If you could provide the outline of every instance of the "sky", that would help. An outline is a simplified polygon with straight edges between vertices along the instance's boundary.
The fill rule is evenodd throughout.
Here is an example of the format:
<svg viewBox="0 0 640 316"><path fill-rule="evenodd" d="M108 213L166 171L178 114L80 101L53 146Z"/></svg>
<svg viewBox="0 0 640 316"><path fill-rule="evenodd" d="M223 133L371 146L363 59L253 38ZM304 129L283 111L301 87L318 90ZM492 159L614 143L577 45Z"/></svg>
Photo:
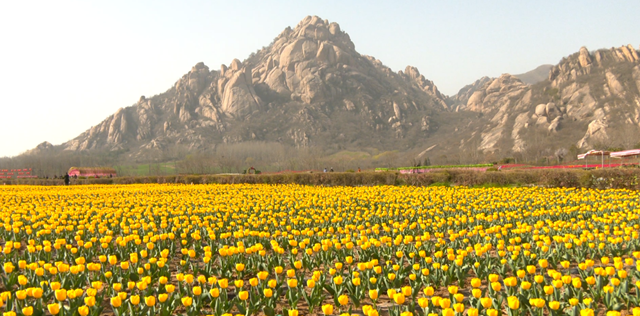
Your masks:
<svg viewBox="0 0 640 316"><path fill-rule="evenodd" d="M555 64L584 45L591 50L631 44L638 49L640 42L640 34L637 30L637 16L640 11L640 1L330 1L118 1L48 1L0 1L0 157L17 155L47 140L56 145L72 139L123 107L131 106L143 95L149 97L166 91L196 63L203 62L214 70L236 58L242 60L269 43L287 26L295 27L306 15L316 15L340 24L342 30L349 34L359 53L374 56L396 72L410 65L415 66L445 94L450 95L483 76L496 77L503 73L519 74L543 64Z"/></svg>

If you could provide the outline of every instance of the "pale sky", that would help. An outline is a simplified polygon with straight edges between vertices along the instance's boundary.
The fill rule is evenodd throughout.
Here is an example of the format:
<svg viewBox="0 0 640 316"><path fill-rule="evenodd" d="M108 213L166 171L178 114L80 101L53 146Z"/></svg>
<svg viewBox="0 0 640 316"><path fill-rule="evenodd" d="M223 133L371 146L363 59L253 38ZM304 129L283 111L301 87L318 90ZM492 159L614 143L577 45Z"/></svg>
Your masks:
<svg viewBox="0 0 640 316"><path fill-rule="evenodd" d="M119 108L133 105L142 94L149 97L166 91L195 64L201 61L215 70L236 58L243 60L251 53L268 44L287 26L293 27L308 14L339 23L350 36L358 52L376 57L396 72L408 65L414 65L445 94L453 95L461 88L483 76L498 76L503 73L522 73L544 64L555 64L563 57L578 51L582 45L592 50L630 44L637 48L640 44L640 33L637 28L640 1L332 1L65 1L16 1L2 0L0 7L0 156L14 156L44 141L57 145L71 139L100 122Z"/></svg>

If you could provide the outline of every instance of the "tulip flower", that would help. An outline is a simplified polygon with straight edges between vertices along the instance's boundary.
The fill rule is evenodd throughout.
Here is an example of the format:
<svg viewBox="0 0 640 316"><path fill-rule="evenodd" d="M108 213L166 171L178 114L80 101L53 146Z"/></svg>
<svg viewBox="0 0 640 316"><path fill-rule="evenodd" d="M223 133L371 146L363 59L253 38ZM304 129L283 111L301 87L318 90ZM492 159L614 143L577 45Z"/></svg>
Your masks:
<svg viewBox="0 0 640 316"><path fill-rule="evenodd" d="M186 307L188 307L192 305L193 301L194 300L190 297L182 297L181 300L182 305Z"/></svg>

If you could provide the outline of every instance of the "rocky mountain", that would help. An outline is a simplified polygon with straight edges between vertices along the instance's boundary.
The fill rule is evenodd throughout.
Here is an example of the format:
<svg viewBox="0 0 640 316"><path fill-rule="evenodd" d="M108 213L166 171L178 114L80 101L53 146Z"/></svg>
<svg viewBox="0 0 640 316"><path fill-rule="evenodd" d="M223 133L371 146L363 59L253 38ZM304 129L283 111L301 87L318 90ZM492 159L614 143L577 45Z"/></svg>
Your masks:
<svg viewBox="0 0 640 316"><path fill-rule="evenodd" d="M80 151L102 149L127 151L133 156L180 146L190 150L207 149L221 143L236 143L255 140L280 142L298 147L316 146L338 150L343 148L372 146L398 149L413 145L413 140L425 138L438 127L432 122L435 114L447 110L447 97L441 94L435 84L420 73L417 68L408 65L404 71L394 72L375 58L358 53L348 34L336 23L309 15L294 28L287 28L269 45L243 61L236 59L214 71L202 63L198 63L166 92L149 98L142 96L134 106L122 108L102 122L61 146L67 151Z"/></svg>
<svg viewBox="0 0 640 316"><path fill-rule="evenodd" d="M456 95L449 97L441 94L436 85L411 65L396 73L373 57L360 54L348 34L336 23L309 15L294 28L288 27L268 45L242 61L237 58L215 71L200 62L165 92L148 98L143 96L134 105L123 108L75 138L52 149L49 143L40 145L30 153L54 150L69 152L109 152L140 159L176 150L186 152L211 150L221 144L240 144L252 142L277 143L297 148L314 147L328 155L342 151L402 152L411 157L441 157L443 162L475 161L510 156L536 157L552 155L555 150L574 147L581 150L606 146L633 147L640 136L640 63L637 50L632 45L590 52L585 47L548 69L545 79L540 81L539 76L547 65L519 76L504 74L497 78L484 77L461 89Z"/></svg>
<svg viewBox="0 0 640 316"><path fill-rule="evenodd" d="M526 84L532 85L547 79L549 71L554 65L546 64L537 67L530 71L520 74L515 74L514 77L516 77Z"/></svg>
<svg viewBox="0 0 640 316"><path fill-rule="evenodd" d="M528 85L516 77L508 74L489 80L483 78L484 83L465 87L455 98L462 103L457 104L458 111L475 112L482 116L486 124L461 130L461 138L469 137L466 141L475 140L473 147L485 152L498 152L502 155L522 154L530 151L551 154L554 149L576 147L581 150L597 147L632 147L637 144L640 133L640 62L637 49L630 45L617 48L605 49L590 52L584 47L577 53L563 59L549 70L547 79L533 85Z"/></svg>

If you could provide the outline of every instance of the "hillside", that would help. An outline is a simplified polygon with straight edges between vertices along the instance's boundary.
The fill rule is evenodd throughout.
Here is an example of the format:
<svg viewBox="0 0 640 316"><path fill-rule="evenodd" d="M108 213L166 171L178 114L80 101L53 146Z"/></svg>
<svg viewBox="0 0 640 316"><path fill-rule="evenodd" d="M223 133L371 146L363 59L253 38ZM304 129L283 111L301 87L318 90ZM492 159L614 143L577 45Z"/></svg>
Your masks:
<svg viewBox="0 0 640 316"><path fill-rule="evenodd" d="M554 66L549 64L545 64L537 67L530 71L521 74L517 74L513 75L515 77L519 79L523 82L527 84L532 85L542 81L548 78L549 71Z"/></svg>

